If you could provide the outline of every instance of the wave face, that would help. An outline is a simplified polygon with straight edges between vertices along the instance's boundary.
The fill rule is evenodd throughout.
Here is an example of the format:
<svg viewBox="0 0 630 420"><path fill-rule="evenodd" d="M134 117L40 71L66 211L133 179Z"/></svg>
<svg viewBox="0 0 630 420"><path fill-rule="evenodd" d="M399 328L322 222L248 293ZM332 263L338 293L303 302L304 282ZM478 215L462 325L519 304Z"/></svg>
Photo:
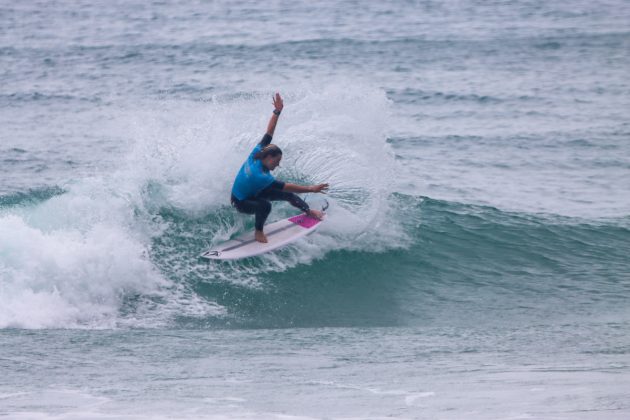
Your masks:
<svg viewBox="0 0 630 420"><path fill-rule="evenodd" d="M308 268L299 266L277 273L266 273L258 278L263 287L253 289L224 284L198 284L198 293L215 298L235 316L223 319L228 326L265 327L371 326L418 325L468 326L504 323L513 326L551 318L580 317L605 317L627 311L629 268L627 259L630 230L615 223L606 222L596 223L565 218L507 213L491 207L474 206L394 193L389 199L406 235L405 246L377 251L346 249L332 251Z"/></svg>

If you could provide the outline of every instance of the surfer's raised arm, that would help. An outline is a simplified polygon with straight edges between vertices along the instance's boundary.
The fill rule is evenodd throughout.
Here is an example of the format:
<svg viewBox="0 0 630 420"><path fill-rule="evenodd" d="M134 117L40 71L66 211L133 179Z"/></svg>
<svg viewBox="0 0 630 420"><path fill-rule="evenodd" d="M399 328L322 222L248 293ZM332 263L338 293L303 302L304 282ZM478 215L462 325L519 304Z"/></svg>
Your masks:
<svg viewBox="0 0 630 420"><path fill-rule="evenodd" d="M276 93L273 99L274 110L267 127L267 131L259 143L262 148L270 144L281 112L283 108L283 101L279 93Z"/></svg>
<svg viewBox="0 0 630 420"><path fill-rule="evenodd" d="M267 131L266 133L271 136L273 136L278 119L281 112L283 108L283 101L279 93L276 93L273 99L274 110L272 115L268 124Z"/></svg>

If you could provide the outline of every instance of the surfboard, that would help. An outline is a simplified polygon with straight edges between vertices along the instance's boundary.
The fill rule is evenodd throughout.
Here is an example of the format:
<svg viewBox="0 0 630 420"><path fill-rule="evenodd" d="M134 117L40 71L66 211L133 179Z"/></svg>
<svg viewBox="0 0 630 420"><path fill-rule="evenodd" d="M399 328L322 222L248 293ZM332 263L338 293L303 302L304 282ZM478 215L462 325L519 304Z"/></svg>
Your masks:
<svg viewBox="0 0 630 420"><path fill-rule="evenodd" d="M247 232L220 244L202 253L199 257L210 260L231 260L257 256L280 248L296 241L314 232L320 225L322 221L304 214L300 214L265 225L264 230L268 243L260 243L255 240L253 231ZM328 206L328 202L321 208L324 212Z"/></svg>

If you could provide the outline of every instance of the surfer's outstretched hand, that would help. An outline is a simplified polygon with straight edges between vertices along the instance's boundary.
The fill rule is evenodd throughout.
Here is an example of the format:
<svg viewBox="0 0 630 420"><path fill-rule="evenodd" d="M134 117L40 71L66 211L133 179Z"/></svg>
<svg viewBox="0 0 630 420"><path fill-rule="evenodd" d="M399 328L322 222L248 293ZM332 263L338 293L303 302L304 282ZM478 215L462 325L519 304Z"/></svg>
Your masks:
<svg viewBox="0 0 630 420"><path fill-rule="evenodd" d="M273 103L275 110L280 111L282 111L283 107L283 101L279 93L276 93L274 97L273 98Z"/></svg>
<svg viewBox="0 0 630 420"><path fill-rule="evenodd" d="M324 184L320 184L311 186L311 192L318 193L324 193L324 194L328 191L329 185L330 184L325 183Z"/></svg>

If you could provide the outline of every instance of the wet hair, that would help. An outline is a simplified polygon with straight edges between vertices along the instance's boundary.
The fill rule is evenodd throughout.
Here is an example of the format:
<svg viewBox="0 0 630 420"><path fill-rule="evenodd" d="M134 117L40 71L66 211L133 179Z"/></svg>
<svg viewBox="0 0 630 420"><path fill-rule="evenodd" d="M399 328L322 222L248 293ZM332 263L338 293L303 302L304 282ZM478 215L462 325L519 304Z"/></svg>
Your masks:
<svg viewBox="0 0 630 420"><path fill-rule="evenodd" d="M263 159L269 156L273 157L280 156L282 155L282 151L279 147L274 144L269 144L261 149L261 150L254 155L254 159L262 160Z"/></svg>

